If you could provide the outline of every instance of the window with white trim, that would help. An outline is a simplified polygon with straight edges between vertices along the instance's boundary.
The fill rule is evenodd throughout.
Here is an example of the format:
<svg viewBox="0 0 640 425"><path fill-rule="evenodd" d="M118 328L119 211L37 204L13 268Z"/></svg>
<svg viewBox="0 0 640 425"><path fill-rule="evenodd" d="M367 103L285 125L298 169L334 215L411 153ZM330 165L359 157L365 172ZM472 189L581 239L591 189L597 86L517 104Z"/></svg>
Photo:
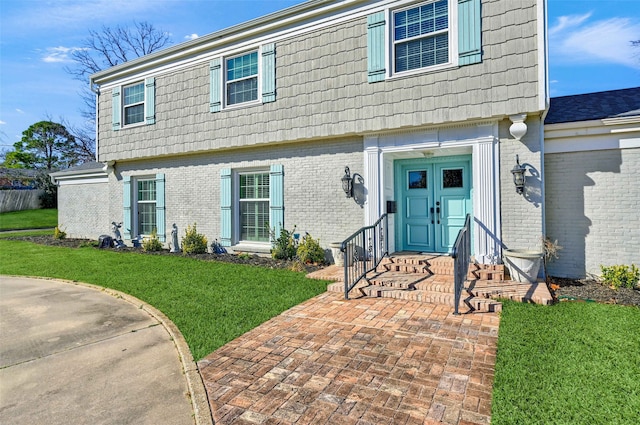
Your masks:
<svg viewBox="0 0 640 425"><path fill-rule="evenodd" d="M226 83L226 105L232 105L254 101L258 100L258 52L254 51L241 55L225 59Z"/></svg>
<svg viewBox="0 0 640 425"><path fill-rule="evenodd" d="M137 234L146 236L151 235L154 230L157 232L157 215L156 210L157 204L156 179L138 179L136 182L136 202L137 222L136 224Z"/></svg>
<svg viewBox="0 0 640 425"><path fill-rule="evenodd" d="M239 174L238 220L240 229L240 241L269 242L269 236L270 192L270 175L268 171L263 172L252 172Z"/></svg>
<svg viewBox="0 0 640 425"><path fill-rule="evenodd" d="M392 12L392 28L393 60L394 72L397 73L450 63L450 38L449 33L450 21L448 0L440 0L421 4Z"/></svg>
<svg viewBox="0 0 640 425"><path fill-rule="evenodd" d="M128 125L140 123L145 120L145 111L144 107L145 99L145 86L143 81L135 84L123 87L123 108L124 126Z"/></svg>

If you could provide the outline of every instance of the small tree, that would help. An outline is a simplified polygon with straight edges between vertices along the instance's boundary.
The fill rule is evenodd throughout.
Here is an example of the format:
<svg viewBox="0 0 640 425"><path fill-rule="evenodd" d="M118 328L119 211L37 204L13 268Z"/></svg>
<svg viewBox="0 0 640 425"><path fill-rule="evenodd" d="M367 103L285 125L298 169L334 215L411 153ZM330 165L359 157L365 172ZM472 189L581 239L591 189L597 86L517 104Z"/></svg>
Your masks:
<svg viewBox="0 0 640 425"><path fill-rule="evenodd" d="M23 132L22 139L14 144L14 150L9 152L5 156L5 165L10 168L24 168L45 170L49 172L62 168L67 168L80 162L75 137L68 131L64 125L50 121L41 121L32 125Z"/></svg>

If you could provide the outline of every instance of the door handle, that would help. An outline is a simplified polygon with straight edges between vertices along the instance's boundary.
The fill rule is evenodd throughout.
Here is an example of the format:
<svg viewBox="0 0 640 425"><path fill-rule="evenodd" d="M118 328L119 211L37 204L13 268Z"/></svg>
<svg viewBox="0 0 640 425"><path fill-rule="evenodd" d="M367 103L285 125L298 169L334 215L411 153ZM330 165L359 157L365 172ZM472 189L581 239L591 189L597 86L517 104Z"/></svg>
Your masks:
<svg viewBox="0 0 640 425"><path fill-rule="evenodd" d="M441 210L439 206L438 208L437 206L436 211L438 215L438 222L436 223L440 224L440 220L441 218L440 214Z"/></svg>
<svg viewBox="0 0 640 425"><path fill-rule="evenodd" d="M434 224L434 218L433 220L434 214L434 207L431 207L430 210L431 215L432 219L431 218L431 223Z"/></svg>

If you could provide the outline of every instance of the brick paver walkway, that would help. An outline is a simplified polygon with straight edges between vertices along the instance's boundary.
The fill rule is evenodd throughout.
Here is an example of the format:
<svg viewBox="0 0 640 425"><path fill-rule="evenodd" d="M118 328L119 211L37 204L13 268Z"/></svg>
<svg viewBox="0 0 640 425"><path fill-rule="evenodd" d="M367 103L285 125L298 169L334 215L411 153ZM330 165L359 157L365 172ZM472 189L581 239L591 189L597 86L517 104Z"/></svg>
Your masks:
<svg viewBox="0 0 640 425"><path fill-rule="evenodd" d="M198 363L208 394L216 424L461 424L489 424L490 407L499 319L496 313L478 313L454 316L450 307L394 299L364 299L344 301L339 294L325 293L287 311L219 349Z"/></svg>

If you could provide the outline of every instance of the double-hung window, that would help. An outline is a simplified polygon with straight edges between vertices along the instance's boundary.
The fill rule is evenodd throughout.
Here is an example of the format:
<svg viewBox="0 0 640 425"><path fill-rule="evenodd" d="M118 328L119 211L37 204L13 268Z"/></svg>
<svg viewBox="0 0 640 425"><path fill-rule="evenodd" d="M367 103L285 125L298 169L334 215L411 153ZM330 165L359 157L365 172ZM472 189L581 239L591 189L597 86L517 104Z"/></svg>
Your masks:
<svg viewBox="0 0 640 425"><path fill-rule="evenodd" d="M381 82L396 75L404 76L425 71L439 70L455 66L466 66L482 62L482 0L423 0L409 6L392 10L380 10L367 16L367 79L369 83Z"/></svg>
<svg viewBox="0 0 640 425"><path fill-rule="evenodd" d="M268 170L242 170L234 171L230 168L220 169L220 243L224 246L231 246L245 242L269 242L270 229L277 235L284 226L284 167L280 164L272 164Z"/></svg>
<svg viewBox="0 0 640 425"><path fill-rule="evenodd" d="M226 105L232 105L258 100L258 52L254 51L242 55L226 59Z"/></svg>
<svg viewBox="0 0 640 425"><path fill-rule="evenodd" d="M275 43L268 43L248 52L231 56L213 58L210 62L210 112L219 112L228 107L232 108L247 105L254 105L259 102L264 103L276 102L276 94Z"/></svg>
<svg viewBox="0 0 640 425"><path fill-rule="evenodd" d="M393 38L394 72L402 72L449 63L449 19L448 0L439 0L392 12Z"/></svg>
<svg viewBox="0 0 640 425"><path fill-rule="evenodd" d="M270 192L270 176L269 172L254 172L239 174L239 207L240 241L248 241L269 242L269 236Z"/></svg>
<svg viewBox="0 0 640 425"><path fill-rule="evenodd" d="M145 89L144 82L140 82L135 84L123 87L123 105L124 125L129 125L143 122L145 118L144 104L145 98Z"/></svg>
<svg viewBox="0 0 640 425"><path fill-rule="evenodd" d="M112 89L112 131L118 131L125 127L132 125L148 124L155 124L155 77L149 77L142 81L123 86L117 86Z"/></svg>
<svg viewBox="0 0 640 425"><path fill-rule="evenodd" d="M151 235L153 231L158 231L157 226L156 201L157 197L156 186L156 180L152 179L139 179L137 182L136 198L137 218L137 235Z"/></svg>

